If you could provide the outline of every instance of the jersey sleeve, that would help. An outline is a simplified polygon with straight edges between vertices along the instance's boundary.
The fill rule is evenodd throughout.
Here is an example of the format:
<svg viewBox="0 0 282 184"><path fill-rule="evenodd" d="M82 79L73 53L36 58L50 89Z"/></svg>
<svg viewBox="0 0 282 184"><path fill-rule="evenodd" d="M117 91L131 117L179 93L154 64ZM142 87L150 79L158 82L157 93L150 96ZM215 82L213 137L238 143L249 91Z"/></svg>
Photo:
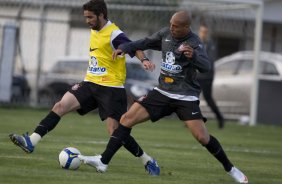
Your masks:
<svg viewBox="0 0 282 184"><path fill-rule="evenodd" d="M111 38L111 43L113 48L116 49L122 44L131 42L131 41L121 30L117 30L113 32ZM135 55L135 53L129 53L130 57L134 57Z"/></svg>
<svg viewBox="0 0 282 184"><path fill-rule="evenodd" d="M131 42L131 40L123 33L122 33L117 36L112 40L112 44L115 50L116 49L117 49L119 45L122 45L120 44Z"/></svg>
<svg viewBox="0 0 282 184"><path fill-rule="evenodd" d="M210 61L209 57L208 57L204 46L202 42L196 39L194 40L196 40L194 45L191 47L194 49L193 60L194 61L193 63L197 68L200 73L205 73L209 71L211 67Z"/></svg>
<svg viewBox="0 0 282 184"><path fill-rule="evenodd" d="M162 40L164 33L167 29L166 27L158 32L157 32L150 36L143 39L128 43L123 44L118 47L127 53L131 53L136 51L137 50L145 50L149 49L156 50L160 51L162 47Z"/></svg>

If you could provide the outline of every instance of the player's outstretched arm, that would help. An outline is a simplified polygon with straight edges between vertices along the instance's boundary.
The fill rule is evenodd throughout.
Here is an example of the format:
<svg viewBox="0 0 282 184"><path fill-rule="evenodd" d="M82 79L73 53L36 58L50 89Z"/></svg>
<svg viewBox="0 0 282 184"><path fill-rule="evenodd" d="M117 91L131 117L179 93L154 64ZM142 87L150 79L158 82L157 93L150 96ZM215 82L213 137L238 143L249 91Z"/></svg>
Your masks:
<svg viewBox="0 0 282 184"><path fill-rule="evenodd" d="M135 56L136 54L136 56L142 63L143 68L146 70L148 70L152 72L155 68L155 64L150 61L145 55L143 51L139 50L137 50ZM121 49L119 48L115 50L112 55L113 60L114 60L119 56L124 56L122 55L127 54Z"/></svg>

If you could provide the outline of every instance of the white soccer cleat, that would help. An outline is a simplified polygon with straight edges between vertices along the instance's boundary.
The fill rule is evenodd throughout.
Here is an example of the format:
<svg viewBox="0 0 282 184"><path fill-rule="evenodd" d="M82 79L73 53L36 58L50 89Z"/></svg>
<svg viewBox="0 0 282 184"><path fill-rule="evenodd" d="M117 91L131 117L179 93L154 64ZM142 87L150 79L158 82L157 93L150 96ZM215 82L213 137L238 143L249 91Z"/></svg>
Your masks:
<svg viewBox="0 0 282 184"><path fill-rule="evenodd" d="M101 160L102 155L101 157L101 155L93 156L88 156L78 155L78 158L86 164L96 168L96 171L102 173L106 172L108 165L102 163Z"/></svg>
<svg viewBox="0 0 282 184"><path fill-rule="evenodd" d="M241 183L248 183L248 179L240 170L235 167L232 167L231 171L228 172L228 173L236 182Z"/></svg>

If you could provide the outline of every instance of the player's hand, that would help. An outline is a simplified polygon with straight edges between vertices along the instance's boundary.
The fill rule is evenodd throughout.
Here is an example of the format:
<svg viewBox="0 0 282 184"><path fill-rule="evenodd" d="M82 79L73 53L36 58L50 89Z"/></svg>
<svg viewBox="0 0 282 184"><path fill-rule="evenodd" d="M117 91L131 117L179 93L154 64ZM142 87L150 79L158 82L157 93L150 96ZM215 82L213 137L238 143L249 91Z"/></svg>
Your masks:
<svg viewBox="0 0 282 184"><path fill-rule="evenodd" d="M120 56L124 56L126 54L120 49L118 49L114 51L112 55L112 59L115 60L116 60L116 58Z"/></svg>
<svg viewBox="0 0 282 184"><path fill-rule="evenodd" d="M144 69L149 71L153 72L155 68L155 64L148 60L144 60L142 63Z"/></svg>
<svg viewBox="0 0 282 184"><path fill-rule="evenodd" d="M181 45L178 50L181 52L183 52L184 55L189 59L191 59L192 58L194 53L194 49L188 45Z"/></svg>

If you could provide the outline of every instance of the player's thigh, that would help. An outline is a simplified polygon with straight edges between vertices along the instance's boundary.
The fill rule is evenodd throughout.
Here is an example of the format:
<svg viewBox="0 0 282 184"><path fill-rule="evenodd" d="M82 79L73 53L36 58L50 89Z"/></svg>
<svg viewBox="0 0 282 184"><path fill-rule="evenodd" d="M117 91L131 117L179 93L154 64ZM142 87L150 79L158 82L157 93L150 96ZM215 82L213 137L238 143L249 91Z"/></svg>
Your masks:
<svg viewBox="0 0 282 184"><path fill-rule="evenodd" d="M125 126L130 128L139 123L141 123L149 119L150 117L150 116L146 109L141 105L139 103L135 102L130 108L121 118L120 123Z"/></svg>
<svg viewBox="0 0 282 184"><path fill-rule="evenodd" d="M76 110L80 107L80 104L77 99L72 93L68 92L66 92L63 96L61 100L55 104L52 110L56 113L61 116L71 111Z"/></svg>
<svg viewBox="0 0 282 184"><path fill-rule="evenodd" d="M95 97L98 102L99 112L99 114L102 120L106 120L107 118L111 118L116 120L118 122L123 114L127 111L127 99L126 92L124 88L104 87L100 87L98 92Z"/></svg>
<svg viewBox="0 0 282 184"><path fill-rule="evenodd" d="M140 105L144 107L148 113L151 121L154 122L155 122L164 117L167 116L171 115L174 111L174 109L171 105L171 99L168 97L162 94L158 91L156 90L152 90L145 96L141 98L137 101Z"/></svg>
<svg viewBox="0 0 282 184"><path fill-rule="evenodd" d="M98 107L97 101L92 97L97 94L98 85L93 84L95 83L87 82L80 82L82 83L75 84L69 91L70 93L74 95L77 100L79 104L78 108L75 108L80 115L84 115Z"/></svg>
<svg viewBox="0 0 282 184"><path fill-rule="evenodd" d="M206 119L203 115L199 106L200 101L199 103L198 99L197 101L190 101L174 100L172 103L172 105L176 107L175 109L175 113L176 113L180 120L184 121L195 120L202 119L205 123Z"/></svg>
<svg viewBox="0 0 282 184"><path fill-rule="evenodd" d="M193 119L195 120L190 120L184 121L184 122L191 132L194 137L202 144L204 145L208 144L210 137L210 136L203 120L201 119Z"/></svg>

